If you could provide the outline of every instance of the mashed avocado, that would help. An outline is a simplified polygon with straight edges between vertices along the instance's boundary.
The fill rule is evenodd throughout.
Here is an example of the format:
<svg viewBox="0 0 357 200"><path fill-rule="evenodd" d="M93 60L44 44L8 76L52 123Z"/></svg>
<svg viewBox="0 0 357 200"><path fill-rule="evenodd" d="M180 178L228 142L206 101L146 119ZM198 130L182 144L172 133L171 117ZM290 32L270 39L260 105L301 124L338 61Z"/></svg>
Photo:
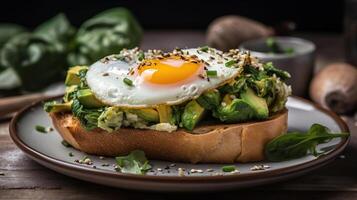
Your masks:
<svg viewBox="0 0 357 200"><path fill-rule="evenodd" d="M109 132L111 132L118 129L122 126L123 122L123 117L124 113L117 107L107 107L104 112L99 116L98 121L98 127Z"/></svg>

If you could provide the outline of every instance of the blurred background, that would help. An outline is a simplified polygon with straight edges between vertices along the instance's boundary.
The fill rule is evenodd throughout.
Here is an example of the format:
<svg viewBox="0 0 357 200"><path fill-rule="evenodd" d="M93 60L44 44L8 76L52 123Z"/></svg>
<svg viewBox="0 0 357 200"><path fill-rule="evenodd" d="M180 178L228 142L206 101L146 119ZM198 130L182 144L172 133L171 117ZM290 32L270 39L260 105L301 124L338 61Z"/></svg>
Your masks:
<svg viewBox="0 0 357 200"><path fill-rule="evenodd" d="M156 29L192 29L205 30L211 21L220 16L231 14L241 15L264 23L273 26L283 21L292 21L296 22L298 31L309 31L342 33L343 27L343 17L345 1L341 0L321 1L302 0L280 1L242 0L199 1L175 0L168 1L160 0L147 0L143 1L135 0L126 0L76 1L24 1L12 0L1 6L0 11L0 17L1 21L21 24L29 28L34 28L39 24L60 12L64 12L67 16L73 25L78 26L87 19L103 10L119 6L124 6L131 10L145 29L149 30Z"/></svg>
<svg viewBox="0 0 357 200"><path fill-rule="evenodd" d="M12 111L39 98L64 92L63 83L67 69L75 65L89 65L104 56L118 52L123 48L141 47L145 49L154 49L171 50L176 47L194 47L208 45L223 50L238 48L250 51L264 62L272 62L278 67L291 72L292 78L287 82L292 85L294 95L310 99L338 113L354 113L357 105L357 25L357 0L347 0L315 1L307 0L273 1L244 0L234 1L223 0L217 1L177 1L149 0L143 1L133 0L129 1L117 0L87 1L25 1L11 0L0 6L0 97L0 114L7 114L9 110L1 112L5 106ZM124 7L129 10L118 10L107 12L107 10L116 7ZM109 37L112 41L108 42Z"/></svg>

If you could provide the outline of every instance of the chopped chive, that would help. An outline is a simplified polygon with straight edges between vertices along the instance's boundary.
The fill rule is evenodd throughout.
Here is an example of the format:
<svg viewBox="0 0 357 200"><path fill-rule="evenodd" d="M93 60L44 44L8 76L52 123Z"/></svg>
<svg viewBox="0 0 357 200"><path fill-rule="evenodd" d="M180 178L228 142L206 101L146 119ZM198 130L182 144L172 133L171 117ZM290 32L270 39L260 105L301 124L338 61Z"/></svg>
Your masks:
<svg viewBox="0 0 357 200"><path fill-rule="evenodd" d="M51 128L47 128L43 126L39 125L36 125L35 127L36 131L37 131L41 133L47 133L53 129Z"/></svg>
<svg viewBox="0 0 357 200"><path fill-rule="evenodd" d="M213 70L207 70L206 73L208 77L216 77L217 75L217 71Z"/></svg>
<svg viewBox="0 0 357 200"><path fill-rule="evenodd" d="M61 144L66 147L72 147L67 141L63 140L62 140Z"/></svg>
<svg viewBox="0 0 357 200"><path fill-rule="evenodd" d="M138 60L141 61L145 59L145 56L143 52L141 52L143 51L139 52L138 56Z"/></svg>
<svg viewBox="0 0 357 200"><path fill-rule="evenodd" d="M128 79L129 78L124 78L123 81L126 85L131 86L133 86L133 84L132 80Z"/></svg>
<svg viewBox="0 0 357 200"><path fill-rule="evenodd" d="M232 165L228 165L230 166L223 166L222 169L223 172L231 172L236 170L236 167Z"/></svg>
<svg viewBox="0 0 357 200"><path fill-rule="evenodd" d="M225 65L226 67L230 67L234 65L236 62L235 60L231 60L225 63Z"/></svg>
<svg viewBox="0 0 357 200"><path fill-rule="evenodd" d="M209 48L208 46L202 46L204 47L200 47L200 51L207 52L208 52Z"/></svg>

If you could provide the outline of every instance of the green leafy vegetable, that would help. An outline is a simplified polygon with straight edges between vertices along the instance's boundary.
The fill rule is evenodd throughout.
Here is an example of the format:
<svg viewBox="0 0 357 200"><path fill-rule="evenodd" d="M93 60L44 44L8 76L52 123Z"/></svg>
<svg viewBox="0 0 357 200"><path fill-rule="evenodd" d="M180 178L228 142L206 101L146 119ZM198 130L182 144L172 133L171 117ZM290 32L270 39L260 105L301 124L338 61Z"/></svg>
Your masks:
<svg viewBox="0 0 357 200"><path fill-rule="evenodd" d="M23 89L28 90L34 90L46 86L50 83L62 77L60 75L63 70L63 67L66 66L65 55L61 46L51 42L39 36L27 33L25 33L13 37L11 40L6 43L1 52L1 64L6 67L14 69L18 75L20 77Z"/></svg>
<svg viewBox="0 0 357 200"><path fill-rule="evenodd" d="M223 166L222 169L223 172L231 172L236 170L236 167L234 165L231 165L227 166Z"/></svg>
<svg viewBox="0 0 357 200"><path fill-rule="evenodd" d="M293 159L302 157L310 153L315 156L319 156L325 152L317 152L316 148L318 144L325 143L329 141L334 138L343 137L348 137L350 133L331 133L329 129L323 125L317 124L313 124L310 128L307 133L298 132L294 132L282 135L277 137L268 143L265 147L265 154L266 158L270 161L281 161Z"/></svg>
<svg viewBox="0 0 357 200"><path fill-rule="evenodd" d="M274 67L272 62L269 62L264 64L264 68L268 75L272 75L274 74L279 77L283 80L285 80L291 77L291 75L287 72L283 70L278 69Z"/></svg>
<svg viewBox="0 0 357 200"><path fill-rule="evenodd" d="M129 155L125 156L116 157L115 159L118 167L118 170L123 173L140 174L145 174L149 169L150 171L151 167L146 157L144 152L140 150L133 150Z"/></svg>
<svg viewBox="0 0 357 200"><path fill-rule="evenodd" d="M104 108L92 109L84 108L84 106L77 100L79 99L73 99L72 107L72 111L75 117L77 117L80 121L82 126L84 126L87 130L91 130L98 127L98 119L103 111L104 111Z"/></svg>
<svg viewBox="0 0 357 200"><path fill-rule="evenodd" d="M0 24L0 48L2 48L5 43L12 37L18 34L26 32L26 29L23 27L19 25L7 23L5 24Z"/></svg>
<svg viewBox="0 0 357 200"><path fill-rule="evenodd" d="M75 29L70 23L67 18L64 14L61 13L59 14L40 25L35 29L34 34L46 39L51 42L61 43L59 44L63 45L63 48L67 48L67 45L72 41L75 34Z"/></svg>
<svg viewBox="0 0 357 200"><path fill-rule="evenodd" d="M246 89L246 78L243 76L239 76L241 77L238 77L232 82L226 84L219 88L219 91L222 93L234 94L238 94Z"/></svg>
<svg viewBox="0 0 357 200"><path fill-rule="evenodd" d="M141 39L142 33L142 29L130 11L124 8L112 8L114 9L107 10L85 21L79 29L75 39L75 44L74 51L68 55L68 60L71 65L88 65L107 55L118 53L124 48L132 48L138 45Z"/></svg>

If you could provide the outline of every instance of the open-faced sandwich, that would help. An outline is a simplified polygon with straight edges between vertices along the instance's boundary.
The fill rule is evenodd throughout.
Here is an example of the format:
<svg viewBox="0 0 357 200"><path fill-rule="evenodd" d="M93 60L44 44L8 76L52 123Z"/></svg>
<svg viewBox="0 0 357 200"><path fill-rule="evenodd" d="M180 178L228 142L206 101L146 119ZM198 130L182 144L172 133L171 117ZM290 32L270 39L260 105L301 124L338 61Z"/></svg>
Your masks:
<svg viewBox="0 0 357 200"><path fill-rule="evenodd" d="M210 47L188 49L176 49L168 53L157 50L142 51L137 48L129 50L122 50L119 54L108 56L89 66L76 66L69 69L65 82L67 89L62 102L46 102L45 109L52 118L54 125L65 141L81 151L91 154L106 156L115 156L126 155L137 149L143 150L149 158L172 161L222 163L257 161L264 159L264 145L287 130L287 112L285 105L291 88L283 82L290 76L287 72L277 69L270 63L262 64L248 53L233 49L225 53Z"/></svg>

